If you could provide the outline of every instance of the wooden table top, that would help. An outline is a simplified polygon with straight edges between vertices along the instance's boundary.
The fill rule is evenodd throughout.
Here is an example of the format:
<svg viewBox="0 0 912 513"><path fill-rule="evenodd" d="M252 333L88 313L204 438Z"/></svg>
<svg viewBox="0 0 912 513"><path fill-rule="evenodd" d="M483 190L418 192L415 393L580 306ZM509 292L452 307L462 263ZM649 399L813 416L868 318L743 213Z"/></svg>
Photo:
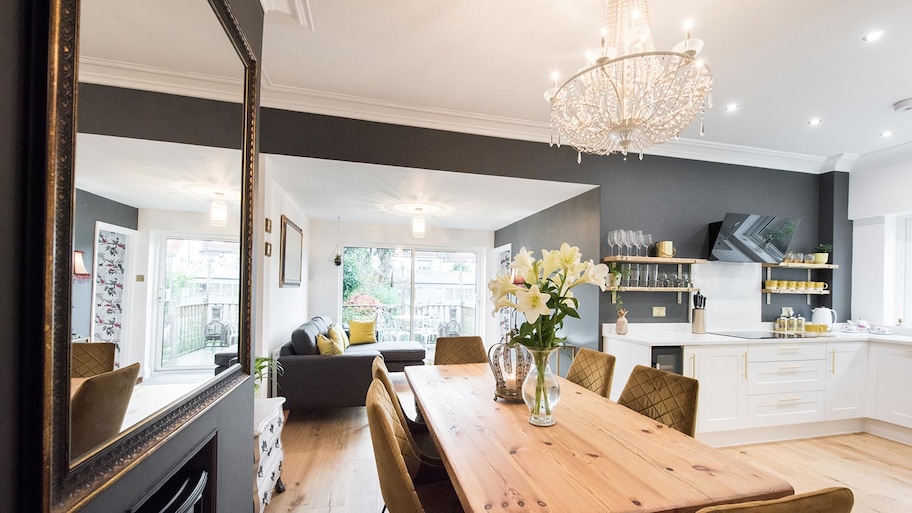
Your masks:
<svg viewBox="0 0 912 513"><path fill-rule="evenodd" d="M776 477L749 466L713 448L561 378L561 401L555 408L556 425L542 428L529 424L526 405L493 400L494 378L487 364L435 366L407 366L404 371L430 429L466 512L548 512L552 513L623 512L692 512L707 505L782 497L795 493L791 485Z"/></svg>

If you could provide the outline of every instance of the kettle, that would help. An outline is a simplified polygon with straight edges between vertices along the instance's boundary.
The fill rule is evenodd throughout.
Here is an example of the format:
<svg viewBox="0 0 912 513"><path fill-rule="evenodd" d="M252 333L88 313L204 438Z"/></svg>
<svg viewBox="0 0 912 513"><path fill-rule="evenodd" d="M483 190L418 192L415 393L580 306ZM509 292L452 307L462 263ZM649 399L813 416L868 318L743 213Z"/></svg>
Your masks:
<svg viewBox="0 0 912 513"><path fill-rule="evenodd" d="M832 331L832 328L837 319L837 313L832 309L824 307L817 307L812 310L812 324L822 324L827 326L827 331Z"/></svg>

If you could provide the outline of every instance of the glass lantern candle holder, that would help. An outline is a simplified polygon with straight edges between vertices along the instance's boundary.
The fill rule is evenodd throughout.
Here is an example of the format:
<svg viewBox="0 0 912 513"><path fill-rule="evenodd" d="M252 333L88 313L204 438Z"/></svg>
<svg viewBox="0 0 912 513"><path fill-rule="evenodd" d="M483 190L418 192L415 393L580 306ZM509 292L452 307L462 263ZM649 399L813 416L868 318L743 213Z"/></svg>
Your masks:
<svg viewBox="0 0 912 513"><path fill-rule="evenodd" d="M488 352L488 360L494 376L496 385L494 396L495 400L502 399L509 402L523 403L522 390L523 382L532 365L531 355L519 343L502 342L491 346ZM512 337L508 335L505 340L509 341Z"/></svg>

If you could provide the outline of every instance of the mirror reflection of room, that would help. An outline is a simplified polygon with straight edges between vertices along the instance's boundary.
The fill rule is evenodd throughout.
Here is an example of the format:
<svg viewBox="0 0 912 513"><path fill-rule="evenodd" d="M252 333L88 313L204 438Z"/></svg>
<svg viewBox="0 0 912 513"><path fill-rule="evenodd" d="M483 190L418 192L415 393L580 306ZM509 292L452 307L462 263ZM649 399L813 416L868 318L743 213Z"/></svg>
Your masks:
<svg viewBox="0 0 912 513"><path fill-rule="evenodd" d="M243 66L206 0L181 3L173 8L199 20L194 35L169 32L167 20L150 23L157 16L137 1L94 0L81 3L81 21L73 231L74 264L71 325L71 460L76 460L201 387L215 375L215 353L238 349L241 262L240 239L242 172L241 144L242 124ZM187 108L171 110L173 130L146 126L132 108L143 109L136 97L164 103L183 101ZM213 56L206 52L178 67L173 61L177 49L190 47L200 31L216 33L226 42ZM192 99L174 100L173 95L203 98L205 109L226 110L215 102L230 102L230 121L217 128ZM157 78L178 76L217 85L211 89L195 86L178 91L162 89ZM149 38L135 37L139 27ZM222 134L235 134L227 142ZM162 44L147 45L149 39Z"/></svg>

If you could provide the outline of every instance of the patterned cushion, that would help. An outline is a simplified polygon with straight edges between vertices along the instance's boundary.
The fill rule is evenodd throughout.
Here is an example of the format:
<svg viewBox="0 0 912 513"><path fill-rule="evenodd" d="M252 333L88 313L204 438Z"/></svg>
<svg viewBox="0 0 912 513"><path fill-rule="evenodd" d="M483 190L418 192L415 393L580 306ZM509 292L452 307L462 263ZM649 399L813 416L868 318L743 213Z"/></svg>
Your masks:
<svg viewBox="0 0 912 513"><path fill-rule="evenodd" d="M854 497L851 489L834 487L768 501L753 501L745 503L713 506L701 509L696 513L791 513L795 512L808 513L849 513L852 509L854 502Z"/></svg>
<svg viewBox="0 0 912 513"><path fill-rule="evenodd" d="M75 343L71 345L71 377L90 377L114 370L115 348L115 343Z"/></svg>
<svg viewBox="0 0 912 513"><path fill-rule="evenodd" d="M458 364L481 363L487 363L487 356L482 339L478 336L465 336L461 337L441 337L436 340L435 356L434 365Z"/></svg>
<svg viewBox="0 0 912 513"><path fill-rule="evenodd" d="M609 397L616 357L609 354L585 348L580 348L575 357L565 378L604 397Z"/></svg>
<svg viewBox="0 0 912 513"><path fill-rule="evenodd" d="M637 365L632 372L619 398L618 403L690 436L694 436L696 421L696 414L699 384L697 380L646 366Z"/></svg>

